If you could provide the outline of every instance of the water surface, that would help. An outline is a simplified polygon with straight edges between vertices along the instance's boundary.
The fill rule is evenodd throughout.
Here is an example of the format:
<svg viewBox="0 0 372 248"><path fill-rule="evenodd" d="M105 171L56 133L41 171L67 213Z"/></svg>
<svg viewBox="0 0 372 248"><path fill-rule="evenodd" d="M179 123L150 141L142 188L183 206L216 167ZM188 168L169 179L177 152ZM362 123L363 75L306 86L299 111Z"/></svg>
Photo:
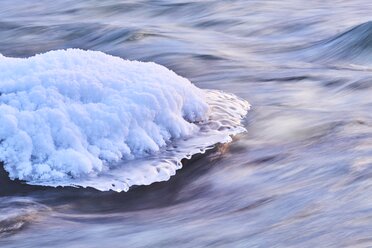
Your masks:
<svg viewBox="0 0 372 248"><path fill-rule="evenodd" d="M186 77L201 88L219 89L233 93L249 101L253 107L245 123L247 133L237 137L232 144L219 146L205 155L200 155L184 163L184 168L169 181L135 188L126 193L100 192L90 189L56 189L28 186L8 181L2 174L0 192L0 247L15 247L246 247L372 247L372 142L372 58L372 4L367 0L313 1L296 0L284 1L145 1L47 1L5 0L0 2L0 53L6 56L25 57L51 50L74 47L101 51L124 58L157 62Z"/></svg>

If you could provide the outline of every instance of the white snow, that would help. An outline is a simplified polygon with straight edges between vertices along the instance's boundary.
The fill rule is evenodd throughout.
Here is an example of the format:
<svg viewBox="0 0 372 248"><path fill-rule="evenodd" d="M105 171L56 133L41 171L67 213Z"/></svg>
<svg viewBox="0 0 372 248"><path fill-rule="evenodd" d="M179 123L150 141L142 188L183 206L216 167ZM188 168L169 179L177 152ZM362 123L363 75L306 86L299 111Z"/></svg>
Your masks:
<svg viewBox="0 0 372 248"><path fill-rule="evenodd" d="M248 103L232 95L221 92L201 90L186 79L158 64L125 60L99 52L69 49L49 52L24 59L0 56L0 161L4 162L4 167L12 179L18 178L32 184L59 186L74 185L94 187L101 190L127 190L131 185L151 183L155 181L166 180L179 168L181 159L207 148L216 143L230 141L230 135L245 131L239 124L249 107Z"/></svg>

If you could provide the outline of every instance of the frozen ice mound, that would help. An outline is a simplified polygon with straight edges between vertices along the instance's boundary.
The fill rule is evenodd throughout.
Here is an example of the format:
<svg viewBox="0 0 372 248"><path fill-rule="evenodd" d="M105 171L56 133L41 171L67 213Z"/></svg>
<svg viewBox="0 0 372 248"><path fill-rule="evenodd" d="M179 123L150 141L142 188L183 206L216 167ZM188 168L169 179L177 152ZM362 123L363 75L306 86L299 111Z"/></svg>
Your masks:
<svg viewBox="0 0 372 248"><path fill-rule="evenodd" d="M146 185L154 182L167 180L182 166L180 161L196 153L203 152L217 143L231 142L230 136L245 131L240 122L249 109L249 104L236 96L218 91L199 89L188 80L158 64L124 60L101 52L69 49L53 51L24 59L0 56L0 158L11 179L20 179L30 184L50 186L72 186L93 187L100 190L126 191L133 185Z"/></svg>

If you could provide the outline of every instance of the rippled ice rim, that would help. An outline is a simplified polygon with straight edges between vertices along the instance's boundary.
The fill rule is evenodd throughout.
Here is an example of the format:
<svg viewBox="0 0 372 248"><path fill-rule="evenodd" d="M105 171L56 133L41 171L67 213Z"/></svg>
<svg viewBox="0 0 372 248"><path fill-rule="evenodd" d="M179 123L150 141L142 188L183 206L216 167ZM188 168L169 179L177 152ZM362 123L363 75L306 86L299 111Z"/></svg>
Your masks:
<svg viewBox="0 0 372 248"><path fill-rule="evenodd" d="M250 104L246 101L232 94L216 90L204 90L206 94L206 100L210 108L210 112L208 121L196 124L200 127L200 131L194 135L186 139L175 140L162 149L157 153L147 157L139 159L122 161L114 168L96 175L92 175L82 178L44 181L27 181L28 184L32 185L49 186L54 187L63 186L82 187L84 188L91 187L101 191L107 191L111 190L119 192L128 191L132 186L139 185L149 185L155 182L168 181L171 176L175 175L177 170L182 168L181 159L189 159L196 154L202 154L206 151L213 148L218 144L231 142L233 136L246 131L241 123L250 108Z"/></svg>

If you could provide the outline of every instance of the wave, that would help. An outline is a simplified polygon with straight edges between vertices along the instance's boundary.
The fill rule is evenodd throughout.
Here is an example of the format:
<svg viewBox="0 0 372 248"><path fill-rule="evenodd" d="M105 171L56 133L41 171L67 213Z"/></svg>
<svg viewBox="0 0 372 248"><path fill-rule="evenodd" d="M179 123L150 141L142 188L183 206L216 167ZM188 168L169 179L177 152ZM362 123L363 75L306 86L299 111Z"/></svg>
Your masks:
<svg viewBox="0 0 372 248"><path fill-rule="evenodd" d="M363 64L372 62L372 21L371 21L358 25L344 32L333 37L319 42L308 49L308 52L312 52L312 57L317 60L328 61L334 61L339 60L348 62L352 63Z"/></svg>
<svg viewBox="0 0 372 248"><path fill-rule="evenodd" d="M249 109L249 104L236 96L219 91L199 89L186 79L158 64L125 60L99 52L69 49L53 51L24 59L0 56L0 154L0 158L11 179L21 179L32 185L93 187L100 190L126 191L133 185L146 185L154 182L168 180L182 165L180 160L205 151L217 143L231 142L230 136L245 131L240 122Z"/></svg>
<svg viewBox="0 0 372 248"><path fill-rule="evenodd" d="M28 224L36 219L40 217L40 212L46 213L51 210L47 206L37 203L31 199L26 198L10 197L2 197L2 200L0 204L0 209L1 213L0 218L0 238L13 234L21 230Z"/></svg>

